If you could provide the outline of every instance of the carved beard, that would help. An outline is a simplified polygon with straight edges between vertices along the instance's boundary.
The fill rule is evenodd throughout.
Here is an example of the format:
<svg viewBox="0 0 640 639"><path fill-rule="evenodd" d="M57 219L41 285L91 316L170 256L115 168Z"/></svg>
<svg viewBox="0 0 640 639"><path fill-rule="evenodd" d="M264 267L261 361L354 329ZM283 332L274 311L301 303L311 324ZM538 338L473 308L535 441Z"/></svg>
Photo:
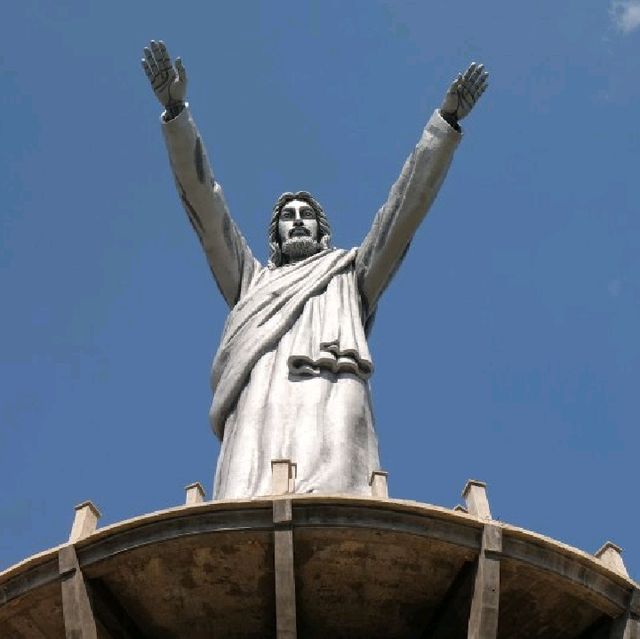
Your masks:
<svg viewBox="0 0 640 639"><path fill-rule="evenodd" d="M302 259L310 256L322 250L320 243L307 236L302 237L300 236L287 239L281 246L282 254L286 256L290 259Z"/></svg>

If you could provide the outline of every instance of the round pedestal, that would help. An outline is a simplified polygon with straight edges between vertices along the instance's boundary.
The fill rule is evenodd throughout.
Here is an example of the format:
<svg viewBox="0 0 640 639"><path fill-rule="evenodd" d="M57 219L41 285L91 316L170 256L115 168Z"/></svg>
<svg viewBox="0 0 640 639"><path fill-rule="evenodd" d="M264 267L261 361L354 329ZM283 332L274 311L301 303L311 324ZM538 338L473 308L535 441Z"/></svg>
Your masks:
<svg viewBox="0 0 640 639"><path fill-rule="evenodd" d="M0 638L65 638L65 628L81 628L76 636L169 638L186 637L191 639L280 637L369 639L380 638L497 636L501 639L607 637L632 617L637 585L592 556L545 537L495 521L484 520L459 512L418 503L386 499L287 495L243 502L210 502L154 513L103 528L75 543L43 552L0 574Z"/></svg>

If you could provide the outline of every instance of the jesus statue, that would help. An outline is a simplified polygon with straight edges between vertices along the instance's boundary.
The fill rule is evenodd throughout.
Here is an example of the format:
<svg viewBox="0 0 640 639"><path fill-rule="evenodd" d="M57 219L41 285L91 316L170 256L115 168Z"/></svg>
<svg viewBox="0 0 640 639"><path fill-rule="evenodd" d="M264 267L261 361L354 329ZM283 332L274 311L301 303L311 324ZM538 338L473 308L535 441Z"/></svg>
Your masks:
<svg viewBox="0 0 640 639"><path fill-rule="evenodd" d="M164 111L160 119L179 196L202 247L215 280L230 310L211 372L213 398L209 421L221 444L214 485L214 499L248 498L271 493L271 459L290 459L297 463L296 493L370 494L369 478L380 466L369 385L374 365L366 342L379 299L403 260L413 236L435 198L461 138L460 120L467 116L488 85L484 66L473 63L451 83L440 107L432 115L361 245L349 250L333 248L329 221L320 203L307 191L282 193L274 205L268 229L269 258L265 267L254 255L229 213L220 184L216 181L186 99L187 74L179 57L173 63L162 41L150 41L141 64Z"/></svg>

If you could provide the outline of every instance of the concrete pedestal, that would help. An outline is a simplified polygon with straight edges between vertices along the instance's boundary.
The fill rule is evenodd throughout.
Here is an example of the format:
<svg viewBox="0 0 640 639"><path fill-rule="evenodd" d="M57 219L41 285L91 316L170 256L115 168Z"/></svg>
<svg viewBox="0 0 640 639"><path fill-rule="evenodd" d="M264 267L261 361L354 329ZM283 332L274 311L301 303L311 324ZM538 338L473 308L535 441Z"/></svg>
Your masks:
<svg viewBox="0 0 640 639"><path fill-rule="evenodd" d="M640 603L637 583L600 559L540 535L482 517L419 503L388 499L289 494L259 500L195 503L100 528L71 544L46 551L0 573L0 638L35 639L142 637L158 639L262 638L275 637L374 639L415 638L584 639L637 638Z"/></svg>

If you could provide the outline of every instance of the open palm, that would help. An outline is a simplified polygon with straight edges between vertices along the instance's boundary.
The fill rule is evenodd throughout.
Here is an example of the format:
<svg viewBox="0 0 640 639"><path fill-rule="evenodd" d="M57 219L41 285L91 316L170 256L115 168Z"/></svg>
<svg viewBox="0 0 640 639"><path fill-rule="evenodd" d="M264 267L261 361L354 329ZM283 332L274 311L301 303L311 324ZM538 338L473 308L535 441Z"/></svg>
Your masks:
<svg viewBox="0 0 640 639"><path fill-rule="evenodd" d="M144 57L141 63L155 94L160 103L166 108L185 103L187 80L186 71L180 58L176 58L174 66L171 60L164 42L151 40L149 47L144 47Z"/></svg>
<svg viewBox="0 0 640 639"><path fill-rule="evenodd" d="M448 116L455 121L460 120L467 116L487 87L488 73L484 69L484 65L472 62L464 74L459 74L456 79L452 82L444 98L440 109L444 116Z"/></svg>

